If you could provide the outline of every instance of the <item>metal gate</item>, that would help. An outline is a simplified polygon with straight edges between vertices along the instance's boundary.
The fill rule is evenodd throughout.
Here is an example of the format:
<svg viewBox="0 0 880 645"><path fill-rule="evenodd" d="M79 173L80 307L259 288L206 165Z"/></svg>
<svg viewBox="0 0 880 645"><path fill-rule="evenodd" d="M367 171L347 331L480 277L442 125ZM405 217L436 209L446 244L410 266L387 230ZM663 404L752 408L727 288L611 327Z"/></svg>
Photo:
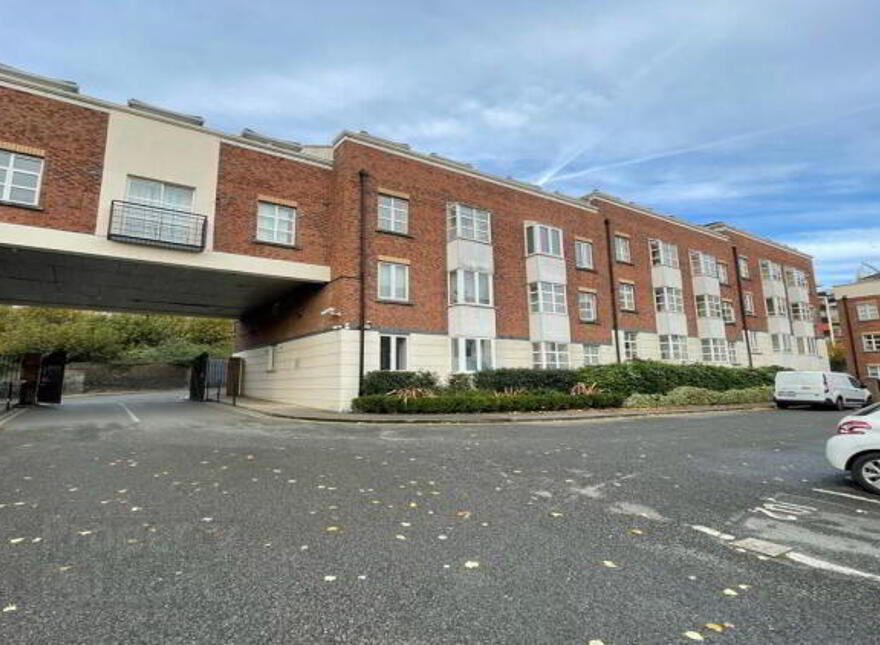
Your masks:
<svg viewBox="0 0 880 645"><path fill-rule="evenodd" d="M190 374L190 400L197 401L220 400L224 395L231 397L233 406L240 393L240 377L243 363L243 359L237 357L225 358L211 358L205 353L193 359Z"/></svg>
<svg viewBox="0 0 880 645"><path fill-rule="evenodd" d="M0 355L0 409L9 411L8 410L18 403L21 381L20 369L21 367L21 357L17 355Z"/></svg>
<svg viewBox="0 0 880 645"><path fill-rule="evenodd" d="M57 351L43 356L41 362L39 380L37 390L37 401L44 403L53 403L57 404L61 403L66 360L67 353L63 351Z"/></svg>

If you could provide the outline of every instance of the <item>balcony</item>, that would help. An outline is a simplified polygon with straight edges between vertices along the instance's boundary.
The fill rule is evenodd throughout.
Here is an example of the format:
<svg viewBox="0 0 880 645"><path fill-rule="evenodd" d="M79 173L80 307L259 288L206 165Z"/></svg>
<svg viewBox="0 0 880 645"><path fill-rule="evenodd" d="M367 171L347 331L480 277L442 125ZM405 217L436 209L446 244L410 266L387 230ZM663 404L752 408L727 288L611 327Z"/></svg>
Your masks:
<svg viewBox="0 0 880 645"><path fill-rule="evenodd" d="M114 200L112 204L108 234L108 239L116 241L166 248L171 248L199 252L204 250L205 244L207 216L150 205Z"/></svg>

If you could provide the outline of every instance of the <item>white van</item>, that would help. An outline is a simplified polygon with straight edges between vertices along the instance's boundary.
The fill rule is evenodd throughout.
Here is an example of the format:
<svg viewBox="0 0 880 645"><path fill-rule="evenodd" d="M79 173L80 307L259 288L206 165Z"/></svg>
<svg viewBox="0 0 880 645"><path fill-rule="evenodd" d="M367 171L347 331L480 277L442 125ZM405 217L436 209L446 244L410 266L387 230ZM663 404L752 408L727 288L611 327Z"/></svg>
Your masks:
<svg viewBox="0 0 880 645"><path fill-rule="evenodd" d="M779 371L775 377L774 399L778 408L786 408L790 405L805 404L831 406L841 410L849 406L862 407L871 401L871 393L859 381L845 373L813 371Z"/></svg>

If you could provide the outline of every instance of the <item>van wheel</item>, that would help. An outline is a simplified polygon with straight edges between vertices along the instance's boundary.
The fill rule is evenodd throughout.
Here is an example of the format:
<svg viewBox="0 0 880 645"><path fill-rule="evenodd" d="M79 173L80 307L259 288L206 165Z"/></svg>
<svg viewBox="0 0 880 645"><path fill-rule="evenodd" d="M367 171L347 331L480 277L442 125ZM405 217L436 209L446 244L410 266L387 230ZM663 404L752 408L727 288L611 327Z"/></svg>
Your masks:
<svg viewBox="0 0 880 645"><path fill-rule="evenodd" d="M835 403L835 407L838 411L842 411L845 407L844 402L842 397L838 397Z"/></svg>
<svg viewBox="0 0 880 645"><path fill-rule="evenodd" d="M853 477L860 486L869 491L876 494L880 494L880 452L871 452L857 458L852 465L851 472Z"/></svg>
<svg viewBox="0 0 880 645"><path fill-rule="evenodd" d="M776 404L777 408L782 409L787 409L789 406L789 404L785 402L781 402L777 401Z"/></svg>

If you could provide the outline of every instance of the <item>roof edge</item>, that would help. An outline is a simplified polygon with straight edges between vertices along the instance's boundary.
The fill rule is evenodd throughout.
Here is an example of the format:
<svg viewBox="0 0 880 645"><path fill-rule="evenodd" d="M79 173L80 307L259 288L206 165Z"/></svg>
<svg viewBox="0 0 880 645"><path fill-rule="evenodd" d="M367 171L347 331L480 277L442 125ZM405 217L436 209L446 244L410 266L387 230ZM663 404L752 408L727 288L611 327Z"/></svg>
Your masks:
<svg viewBox="0 0 880 645"><path fill-rule="evenodd" d="M792 253L813 261L813 256L788 245L777 242L756 234L748 232L730 225L724 222L719 221L706 224L705 227L715 231L728 231L748 238L763 244L777 248L786 252Z"/></svg>

